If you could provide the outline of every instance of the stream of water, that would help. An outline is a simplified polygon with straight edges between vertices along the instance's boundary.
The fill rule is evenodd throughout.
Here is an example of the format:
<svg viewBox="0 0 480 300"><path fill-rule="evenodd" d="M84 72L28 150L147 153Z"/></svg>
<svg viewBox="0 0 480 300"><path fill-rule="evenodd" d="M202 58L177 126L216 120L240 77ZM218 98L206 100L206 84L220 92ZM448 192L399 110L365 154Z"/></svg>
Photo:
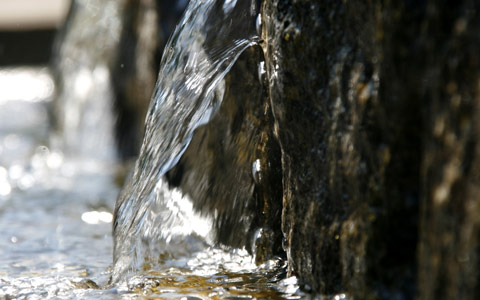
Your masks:
<svg viewBox="0 0 480 300"><path fill-rule="evenodd" d="M245 249L231 249L214 245L212 223L213 216L200 214L194 210L191 200L179 190L170 187L161 177L177 163L189 143L196 128L209 121L221 104L224 91L224 77L244 50L258 41L256 26L258 11L257 1L215 0L192 0L166 48L162 61L159 77L146 121L146 133L141 152L133 173L123 189L115 208L114 204L120 192L119 174L123 167L115 161L110 145L113 132L99 153L91 152L103 137L96 135L93 141L87 131L96 126L99 112L109 111L110 87L105 84L110 76L105 66L99 62L73 70L76 62L66 58L65 86L72 92L78 86L79 98L71 97L62 104L64 117L75 121L65 121L62 147L56 147L52 140L48 124L48 110L54 96L54 84L48 68L17 68L0 70L0 88L3 92L0 101L0 299L296 299L306 296L299 290L295 277L285 278L285 262L275 258L258 267ZM107 94L106 104L95 105L87 114L94 114L94 118L87 118L87 125L79 131L67 124L81 124L78 113L71 113L69 109L78 109L92 97L98 102ZM107 114L104 135L111 130L111 116ZM82 144L74 156L69 152L80 140ZM107 12L115 12L116 7L110 7ZM116 40L115 33L105 31ZM69 130L76 134L71 138Z"/></svg>
<svg viewBox="0 0 480 300"><path fill-rule="evenodd" d="M188 145L195 129L208 122L221 103L224 92L223 78L243 51L258 40L255 23L258 12L256 1L190 1L183 17L166 47L162 61L159 77L146 120L146 132L139 158L132 176L117 204L114 231L115 246L114 253L114 282L130 271L135 272L141 269L146 259L163 254L178 253L179 248L186 254L197 252L212 243L212 223L211 216L201 216L193 210L192 201L179 190L171 189L162 176L176 164Z"/></svg>

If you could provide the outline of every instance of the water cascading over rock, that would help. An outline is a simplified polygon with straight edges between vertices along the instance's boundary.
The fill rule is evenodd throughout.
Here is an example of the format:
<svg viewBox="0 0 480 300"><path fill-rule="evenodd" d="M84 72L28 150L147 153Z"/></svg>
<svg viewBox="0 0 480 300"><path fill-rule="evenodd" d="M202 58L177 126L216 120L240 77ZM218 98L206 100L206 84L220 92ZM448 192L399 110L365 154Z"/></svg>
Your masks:
<svg viewBox="0 0 480 300"><path fill-rule="evenodd" d="M173 31L185 8L188 1L180 0L127 0L123 15L123 27L115 61L112 67L112 75L113 89L115 96L115 105L114 114L116 118L116 126L115 135L121 158L124 160L137 157L140 149L143 134L145 119L150 98L154 89L159 69L161 56L168 38Z"/></svg>
<svg viewBox="0 0 480 300"><path fill-rule="evenodd" d="M201 208L202 203L197 203L179 189L169 187L168 180L165 176L180 160L190 144L195 133L213 117L220 107L226 91L224 77L244 50L259 41L255 23L258 15L257 1L191 1L182 19L166 47L162 60L159 77L147 116L145 136L140 154L134 172L117 203L114 224L114 280L118 280L127 271L140 269L146 258L155 260L162 253L188 253L202 248L205 242L213 242L217 234L212 225L212 220L229 219L229 215L221 211L221 207ZM236 224L240 225L231 235L245 236L248 229L248 214L240 213ZM238 198L224 199L223 206L232 206L242 200L239 192Z"/></svg>
<svg viewBox="0 0 480 300"><path fill-rule="evenodd" d="M171 247L181 247L186 253L203 247L204 242L218 242L238 247L256 248L258 257L286 253L289 274L297 276L305 290L331 295L346 292L351 298L410 299L478 299L478 237L480 220L478 210L478 149L479 59L480 6L472 0L449 3L399 1L263 1L260 19L254 14L236 15L240 10L250 11L245 1L219 1L192 1L187 14L166 50L160 77L148 116L146 138L134 173L117 204L115 236L115 276L119 279L123 272L140 268L146 256L154 259ZM230 31L228 25L254 23L261 32L250 26ZM254 83L254 68L259 68L260 80ZM209 39L208 29L216 28L214 40Z"/></svg>

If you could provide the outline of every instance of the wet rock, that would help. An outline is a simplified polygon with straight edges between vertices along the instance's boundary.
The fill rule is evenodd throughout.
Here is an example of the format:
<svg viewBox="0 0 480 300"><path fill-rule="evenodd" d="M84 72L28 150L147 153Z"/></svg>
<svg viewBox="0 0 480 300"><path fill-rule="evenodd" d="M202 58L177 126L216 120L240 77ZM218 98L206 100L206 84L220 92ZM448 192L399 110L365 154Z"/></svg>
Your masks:
<svg viewBox="0 0 480 300"><path fill-rule="evenodd" d="M169 186L178 187L192 199L196 210L213 217L219 243L251 249L257 256L258 262L286 253L290 275L296 275L307 290L330 295L346 292L354 299L378 298L383 299L477 299L479 292L478 255L479 217L478 176L479 96L480 7L473 1L435 3L431 1L311 1L273 0L263 2L263 12L256 25L263 39L262 48L254 47L244 52L225 80L223 88L224 100L219 110L207 124L197 129L191 142L178 163L166 175ZM143 94L142 86L151 86L153 81L144 79L155 73L151 66L131 61L123 67L129 71L118 82L125 86L124 95ZM145 61L153 62L151 39L142 40L138 34L138 43L146 46ZM145 107L135 102L125 101L126 112L132 105L140 116ZM132 28L142 28L145 18L133 19Z"/></svg>
<svg viewBox="0 0 480 300"><path fill-rule="evenodd" d="M73 281L71 282L75 288L80 289L100 289L100 288L97 283L89 279L83 279L83 280L76 282Z"/></svg>
<svg viewBox="0 0 480 300"><path fill-rule="evenodd" d="M366 257L371 220L375 218L368 205L369 201L378 201L381 207L383 187L379 181L384 178L385 164L376 154L389 151L389 146L379 127L374 105L378 103L378 66L373 62L375 48L373 42L375 23L371 9L357 2L355 14L360 10L365 14L365 29L356 27L355 20L345 4L334 2L303 2L275 1L264 5L264 36L271 101L277 128L276 133L282 149L283 199L282 229L286 239L285 249L288 256L289 272L296 275L315 290L325 294L340 292L350 285L356 289L358 294L363 294L367 268ZM363 45L358 42L359 32L364 33ZM367 132L364 127L378 128L378 132Z"/></svg>
<svg viewBox="0 0 480 300"><path fill-rule="evenodd" d="M264 48L269 82L269 95L282 156L283 196L282 230L286 240L285 248L289 264L289 272L320 293L331 294L347 290L356 300L370 297L411 299L416 293L420 299L475 299L478 295L478 186L477 162L479 61L476 54L479 49L479 7L473 0L456 3L454 9L446 3L400 1L395 3L376 1L301 1L276 0L264 2L263 21Z"/></svg>
<svg viewBox="0 0 480 300"><path fill-rule="evenodd" d="M225 79L224 90L224 100L219 110L208 124L197 129L193 139L180 161L166 176L171 186L179 187L194 200L195 209L207 215L213 216L218 242L235 247L246 247L256 253L259 262L282 252L281 245L282 236L280 230L281 198L280 150L276 141L273 137L273 121L269 102L266 96L266 87L259 76L259 65L263 58L262 50L258 46L247 49L240 57ZM255 240L255 232L263 232Z"/></svg>
<svg viewBox="0 0 480 300"><path fill-rule="evenodd" d="M422 34L423 68L417 67L421 80L422 96L425 102L422 113L424 118L422 163L421 170L422 180L420 236L418 258L419 274L419 299L478 299L480 293L479 254L478 239L480 231L479 154L480 114L480 60L477 54L480 48L480 5L473 1L460 1L453 10L446 4L429 3L426 8L426 15Z"/></svg>
<svg viewBox="0 0 480 300"><path fill-rule="evenodd" d="M251 151L256 149L256 141L250 138L251 132L255 135L257 111L263 111L262 101L252 102L262 90L258 74L258 67L255 59L244 68L246 76L239 76L230 83L224 81L226 75L243 51L259 39L255 35L256 9L254 3L213 1L193 1L189 7L181 24L172 37L162 64L158 82L148 114L146 132L141 152L131 179L117 202L114 221L114 246L115 280L130 270L138 269L143 261L166 252L178 252L185 248L187 253L203 247L202 241L211 241L215 231L219 242L231 245L243 246L256 235L258 225L252 217L260 216L261 211L252 209L256 206L256 199L251 197L257 176L253 176L252 164L258 160ZM241 106L245 101L255 114L244 119L244 113L234 107L220 108L225 94L232 99L234 105ZM200 213L192 211L191 203ZM138 256L130 256L133 250ZM189 196L180 195L180 191ZM180 189L169 189L173 186ZM204 129L200 128L207 123Z"/></svg>

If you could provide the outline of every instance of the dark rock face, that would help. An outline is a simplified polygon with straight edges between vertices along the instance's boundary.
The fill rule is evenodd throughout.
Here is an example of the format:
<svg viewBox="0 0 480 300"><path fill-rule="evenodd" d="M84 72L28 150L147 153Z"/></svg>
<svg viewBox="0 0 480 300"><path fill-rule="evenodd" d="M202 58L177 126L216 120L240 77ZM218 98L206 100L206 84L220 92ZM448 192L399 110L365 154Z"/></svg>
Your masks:
<svg viewBox="0 0 480 300"><path fill-rule="evenodd" d="M297 276L305 289L324 294L346 292L354 299L476 299L480 297L479 279L480 189L480 94L480 4L474 1L401 1L267 0L262 2L261 47L253 47L244 52L225 80L222 106L210 122L197 130L191 143L179 162L166 176L169 183L190 195L197 210L214 217L218 242L237 247L245 246L257 255L258 263L275 255L286 255L290 274ZM154 86L162 48L182 9L167 1L127 0L120 51L113 64L118 114L118 139L124 158L137 154L147 104Z"/></svg>
<svg viewBox="0 0 480 300"><path fill-rule="evenodd" d="M447 2L413 1L300 1L274 0L264 2L263 27L264 46L269 82L269 93L275 124L275 130L282 152L283 198L282 229L285 239L290 273L297 275L304 284L321 293L330 294L347 290L356 300L371 297L409 299L417 294L420 299L475 299L478 295L478 249L479 219L478 133L480 23L479 6L475 1Z"/></svg>
<svg viewBox="0 0 480 300"><path fill-rule="evenodd" d="M258 64L265 59L259 46L247 49L240 57L226 78L223 88L224 92L222 105L211 121L196 131L193 139L180 161L167 175L169 184L180 188L194 200L194 207L200 212L216 217L214 219L218 242L236 247L246 247L255 251L259 262L283 252L281 246L282 236L280 231L281 197L280 150L276 141L273 137L273 120L265 86L258 75ZM254 245L252 239L256 231L261 231Z"/></svg>
<svg viewBox="0 0 480 300"><path fill-rule="evenodd" d="M169 183L190 195L197 210L214 217L218 242L237 247L245 246L257 255L258 263L275 255L287 255L289 273L297 276L305 289L324 294L346 292L354 299L378 298L383 299L476 299L479 295L478 255L480 178L479 146L480 30L480 6L473 1L435 3L431 1L340 1L272 0L263 2L261 33L263 39L262 48L252 47L243 54L225 80L222 106L210 122L197 130L191 143L180 161L166 176ZM142 81L141 71L154 74L152 66L130 63L130 79L120 82L122 86L153 87L152 81ZM148 49L148 62L155 60ZM130 28L144 28L140 23Z"/></svg>
<svg viewBox="0 0 480 300"><path fill-rule="evenodd" d="M275 1L265 3L264 17L265 21L264 31L268 74L270 81L270 95L277 128L276 132L282 149L283 197L282 229L286 239L286 247L289 263L289 270L316 291L329 294L352 288L361 296L364 292L369 262L367 258L375 221L380 222L383 215L387 220L389 211L384 210L383 198L390 197L390 202L400 202L403 195L395 194L395 189L387 191L384 182L392 150L390 144L403 137L393 135L379 124L386 117L379 102L379 66L374 61L377 55L374 40L376 27L373 8L358 2L353 8L336 1L326 2L301 2ZM360 20L356 18L359 9L365 17ZM388 249L375 249L382 253ZM405 103L397 103L401 108Z"/></svg>
<svg viewBox="0 0 480 300"><path fill-rule="evenodd" d="M478 299L480 295L479 256L478 239L480 232L479 151L480 63L478 54L480 46L480 3L473 1L462 1L451 8L448 4L438 5L431 3L427 6L423 38L424 68L417 68L424 79L422 83L422 94L428 105L423 111L424 120L422 165L421 232L418 255L419 273L419 294L421 299Z"/></svg>

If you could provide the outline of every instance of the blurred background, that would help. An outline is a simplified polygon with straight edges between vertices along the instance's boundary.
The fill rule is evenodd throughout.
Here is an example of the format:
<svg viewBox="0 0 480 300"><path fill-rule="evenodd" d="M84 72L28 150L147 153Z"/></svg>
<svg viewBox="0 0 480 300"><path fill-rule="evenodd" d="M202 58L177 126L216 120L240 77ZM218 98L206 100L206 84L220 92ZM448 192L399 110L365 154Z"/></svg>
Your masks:
<svg viewBox="0 0 480 300"><path fill-rule="evenodd" d="M71 0L44 0L40 1L28 0L0 0L0 168L7 170L8 177L11 177L11 168L17 166L24 168L25 164L40 146L48 145L48 131L50 126L49 107L54 96L55 90L54 80L49 67L53 51L53 46L57 33L64 22L71 4ZM4 178L2 195L8 195L9 187L22 186L19 182L14 183L11 178Z"/></svg>
<svg viewBox="0 0 480 300"><path fill-rule="evenodd" d="M47 64L52 52L52 46L56 32L65 19L69 8L71 4L71 0L44 0L40 1L34 0L0 0L0 66L27 65L34 65Z"/></svg>

